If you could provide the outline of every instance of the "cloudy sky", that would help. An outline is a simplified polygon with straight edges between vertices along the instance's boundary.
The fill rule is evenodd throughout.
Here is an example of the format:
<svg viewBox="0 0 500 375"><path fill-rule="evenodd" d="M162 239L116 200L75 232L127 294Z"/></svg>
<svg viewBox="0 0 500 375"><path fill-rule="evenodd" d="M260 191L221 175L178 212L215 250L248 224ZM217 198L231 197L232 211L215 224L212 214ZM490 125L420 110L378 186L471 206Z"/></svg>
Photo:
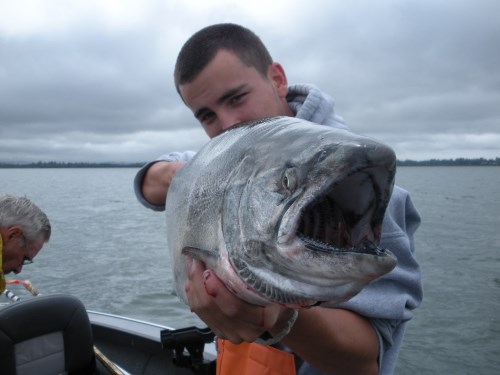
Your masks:
<svg viewBox="0 0 500 375"><path fill-rule="evenodd" d="M399 159L500 157L500 0L350 0L272 0L235 1L211 0L0 0L0 161L139 162L150 160L165 152L199 149L208 139L188 109L184 107L173 86L173 66L180 47L191 34L207 25L222 22L239 23L252 29L263 39L274 59L284 66L290 83L314 83L335 98L337 111L354 131L380 139L395 149Z"/></svg>

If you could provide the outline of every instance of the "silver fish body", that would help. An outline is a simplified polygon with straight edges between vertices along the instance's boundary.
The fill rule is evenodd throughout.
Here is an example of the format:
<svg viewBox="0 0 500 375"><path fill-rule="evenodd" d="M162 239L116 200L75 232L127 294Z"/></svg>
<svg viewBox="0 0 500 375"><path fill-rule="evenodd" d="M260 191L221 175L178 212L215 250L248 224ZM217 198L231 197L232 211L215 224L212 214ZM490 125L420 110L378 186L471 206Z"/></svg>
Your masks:
<svg viewBox="0 0 500 375"><path fill-rule="evenodd" d="M303 307L320 304L334 306L351 298L370 282L391 271L397 263L391 251L378 248L384 214L391 195L394 182L396 159L392 149L376 141L350 132L289 117L278 117L239 125L212 139L176 175L169 189L166 206L168 247L170 251L177 295L186 302L185 285L188 273L186 255L202 260L212 269L231 291L244 300L254 304L264 305L274 303L292 307Z"/></svg>

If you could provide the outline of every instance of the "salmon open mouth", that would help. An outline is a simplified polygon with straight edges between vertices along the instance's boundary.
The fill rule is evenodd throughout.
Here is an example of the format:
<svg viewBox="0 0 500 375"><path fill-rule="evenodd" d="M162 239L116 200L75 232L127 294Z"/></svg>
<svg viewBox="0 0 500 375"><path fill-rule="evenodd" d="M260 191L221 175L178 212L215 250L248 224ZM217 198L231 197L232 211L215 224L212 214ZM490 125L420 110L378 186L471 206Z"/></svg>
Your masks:
<svg viewBox="0 0 500 375"><path fill-rule="evenodd" d="M386 201L383 196L383 190L376 181L374 177L375 171L362 170L340 181L335 182L321 192L306 206L302 208L296 231L297 237L304 243L305 247L311 250L326 252L336 251L377 252L383 217L385 211Z"/></svg>

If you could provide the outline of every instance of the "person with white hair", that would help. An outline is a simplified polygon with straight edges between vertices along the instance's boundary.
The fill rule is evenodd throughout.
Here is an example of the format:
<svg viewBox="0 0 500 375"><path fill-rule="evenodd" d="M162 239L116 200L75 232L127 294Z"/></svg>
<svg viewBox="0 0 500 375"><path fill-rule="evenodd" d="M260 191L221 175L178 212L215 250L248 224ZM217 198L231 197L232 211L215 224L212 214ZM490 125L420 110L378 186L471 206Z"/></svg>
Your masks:
<svg viewBox="0 0 500 375"><path fill-rule="evenodd" d="M34 258L41 250L45 243L49 241L51 234L51 226L47 215L36 205L29 199L25 197L21 197L5 194L0 197L0 293L5 290L5 275L12 272L16 274L20 273L24 265L32 263Z"/></svg>

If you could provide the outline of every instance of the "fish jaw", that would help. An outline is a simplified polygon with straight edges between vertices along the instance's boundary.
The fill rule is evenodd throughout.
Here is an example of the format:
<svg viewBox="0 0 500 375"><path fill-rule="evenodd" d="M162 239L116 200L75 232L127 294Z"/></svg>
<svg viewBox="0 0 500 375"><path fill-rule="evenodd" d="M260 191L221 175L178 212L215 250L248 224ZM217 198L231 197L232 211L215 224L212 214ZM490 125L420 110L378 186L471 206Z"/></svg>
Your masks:
<svg viewBox="0 0 500 375"><path fill-rule="evenodd" d="M367 285L394 268L396 264L396 259L390 251L368 245L366 249L323 248L318 250L317 245L305 242L296 236L294 243L289 244L284 248L263 250L268 254L275 254L266 266L258 265L245 259L235 257L231 258L231 268L243 282L239 287L232 286L232 290L238 290L236 294L248 302L261 305L274 303L293 308L309 307L326 303L330 306L334 306L344 302L355 296ZM233 283L233 285L240 285L239 281Z"/></svg>

